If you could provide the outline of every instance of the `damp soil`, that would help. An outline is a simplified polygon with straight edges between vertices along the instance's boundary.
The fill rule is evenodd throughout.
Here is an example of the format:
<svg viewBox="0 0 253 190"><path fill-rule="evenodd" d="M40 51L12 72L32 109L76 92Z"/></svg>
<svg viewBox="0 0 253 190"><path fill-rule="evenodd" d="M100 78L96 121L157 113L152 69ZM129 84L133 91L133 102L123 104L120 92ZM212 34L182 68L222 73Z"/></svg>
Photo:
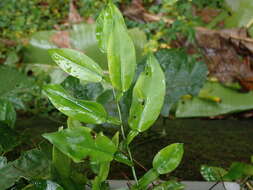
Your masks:
<svg viewBox="0 0 253 190"><path fill-rule="evenodd" d="M169 176L164 176L165 178L173 176L184 180L203 180L199 172L200 167L202 164L206 164L214 166L229 167L230 164L235 161L250 162L250 158L253 154L253 120L219 120L187 119L165 120L160 118L150 130L142 134L135 139L131 146L133 156L138 163L136 166L138 177L144 174L146 169L151 168L152 160L155 154L162 148L172 143L184 143L185 152L181 165ZM26 135L26 138L30 138L28 142L19 147L7 156L14 158L19 156L20 152L38 146L38 143L42 141L41 133L56 131L62 124L42 118L33 118L31 119L19 120L17 123L17 130ZM114 162L111 166L110 179L132 179L131 169L121 164ZM116 130L114 129L107 129L111 130L111 134Z"/></svg>

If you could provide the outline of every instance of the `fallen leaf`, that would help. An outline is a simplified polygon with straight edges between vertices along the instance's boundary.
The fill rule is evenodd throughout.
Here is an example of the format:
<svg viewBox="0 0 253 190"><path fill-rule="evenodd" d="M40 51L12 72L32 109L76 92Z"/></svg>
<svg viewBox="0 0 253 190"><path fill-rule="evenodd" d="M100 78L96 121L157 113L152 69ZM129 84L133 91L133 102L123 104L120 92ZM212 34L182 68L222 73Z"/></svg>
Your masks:
<svg viewBox="0 0 253 190"><path fill-rule="evenodd" d="M60 31L58 32L51 37L51 42L52 42L56 45L61 48L71 48L70 38L69 33L68 31Z"/></svg>
<svg viewBox="0 0 253 190"><path fill-rule="evenodd" d="M228 83L239 82L244 89L249 90L253 90L253 71L250 64L244 63L240 56L240 54L244 56L250 56L253 52L253 40L247 37L247 33L244 29L224 30L217 31L213 30L209 30L204 28L198 28L196 38L199 46L204 50L204 54L206 58L210 76L216 77L220 82L224 83Z"/></svg>
<svg viewBox="0 0 253 190"><path fill-rule="evenodd" d="M70 7L68 19L69 23L76 24L76 23L80 23L84 20L83 19L78 12L72 0L70 3Z"/></svg>

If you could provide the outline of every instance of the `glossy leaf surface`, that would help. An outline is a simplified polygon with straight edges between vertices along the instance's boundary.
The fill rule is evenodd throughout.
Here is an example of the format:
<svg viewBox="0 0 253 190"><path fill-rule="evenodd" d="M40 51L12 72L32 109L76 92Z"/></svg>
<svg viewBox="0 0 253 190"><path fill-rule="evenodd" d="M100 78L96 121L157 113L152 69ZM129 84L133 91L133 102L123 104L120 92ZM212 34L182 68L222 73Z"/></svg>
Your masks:
<svg viewBox="0 0 253 190"><path fill-rule="evenodd" d="M147 61L147 64L144 72L141 73L134 87L133 91L133 95L129 118L128 122L132 130L139 131L137 132L142 132L148 129L155 121L158 117L162 108L165 94L165 77L163 72L158 62L154 56L150 55Z"/></svg>
<svg viewBox="0 0 253 190"><path fill-rule="evenodd" d="M114 156L114 159L118 162L122 163L131 167L132 165L133 167L133 163L129 159L127 156L120 152L116 152Z"/></svg>
<svg viewBox="0 0 253 190"><path fill-rule="evenodd" d="M136 58L134 44L127 31L123 24L116 22L110 35L108 43L108 49L107 53L108 57L108 66L110 79L113 86L115 88L120 91L124 91L123 92L127 91L130 87L132 83L135 74L136 64Z"/></svg>
<svg viewBox="0 0 253 190"><path fill-rule="evenodd" d="M68 116L83 122L93 124L100 124L106 122L107 118L107 114L105 110L101 104L91 101L89 101L79 100L69 95L64 89L64 88L59 85L54 84L56 85L47 85L43 88L45 93L56 108L63 113Z"/></svg>
<svg viewBox="0 0 253 190"><path fill-rule="evenodd" d="M107 49L109 38L113 29L114 24L119 22L120 24L125 25L123 17L118 9L114 4L110 3L109 3L105 9L101 11L101 12L96 21L96 26L97 24L96 31L96 36L100 50L103 52L106 52L107 50Z"/></svg>
<svg viewBox="0 0 253 190"><path fill-rule="evenodd" d="M68 30L68 35L71 47L71 48L79 50L83 52L93 60L100 65L100 67L104 69L108 69L107 64L107 59L106 54L101 52L98 46L98 43L96 39L96 24L87 24L81 23L83 24L74 24L72 29ZM38 63L48 65L52 65L53 61L48 53L48 49L59 48L62 46L58 46L52 42L52 38L59 33L56 31L39 31L32 36L29 45L25 47L24 52L24 62L29 63L36 64ZM136 28L128 30L133 41L134 41L137 57L140 61L143 57L142 53L143 51L144 45L147 41L145 33L139 29Z"/></svg>
<svg viewBox="0 0 253 190"><path fill-rule="evenodd" d="M203 178L207 181L223 181L223 176L228 172L222 168L218 167L214 167L205 165L202 165L200 171L201 174Z"/></svg>
<svg viewBox="0 0 253 190"><path fill-rule="evenodd" d="M108 162L112 160L113 156L117 149L114 143L108 138L101 133L94 138L91 133L89 129L85 127L74 127L76 128L71 128L59 131L59 132L44 134L43 136L59 149L62 152L71 158L76 162L81 162L85 158L89 156L91 160L99 162Z"/></svg>
<svg viewBox="0 0 253 190"><path fill-rule="evenodd" d="M100 82L102 79L103 75L103 71L98 64L94 62L94 61L84 54L78 51L70 49L64 48L60 49L50 49L49 52L52 58L62 70L75 77L85 81L94 82Z"/></svg>
<svg viewBox="0 0 253 190"><path fill-rule="evenodd" d="M153 168L160 174L165 174L173 171L180 163L182 159L184 151L183 146L183 144L179 143L175 143L170 145L169 145L161 150L157 153L153 160Z"/></svg>

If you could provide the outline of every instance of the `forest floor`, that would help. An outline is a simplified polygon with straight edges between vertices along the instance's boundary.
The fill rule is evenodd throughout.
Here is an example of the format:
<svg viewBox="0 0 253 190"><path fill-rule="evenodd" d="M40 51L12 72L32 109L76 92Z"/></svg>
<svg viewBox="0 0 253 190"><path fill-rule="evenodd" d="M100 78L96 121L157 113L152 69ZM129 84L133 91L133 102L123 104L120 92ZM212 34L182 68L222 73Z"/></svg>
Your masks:
<svg viewBox="0 0 253 190"><path fill-rule="evenodd" d="M194 119L187 119L167 120L159 119L149 132L144 133L135 139L131 148L134 158L143 166L141 167L137 165L137 171L138 175L142 175L146 172L144 168L150 169L151 167L152 160L155 154L162 148L171 143L184 143L185 153L181 165L169 176L164 177L176 177L181 180L203 180L199 171L201 164L207 164L213 166L219 166L227 168L233 162L240 161L248 163L250 162L250 158L253 154L253 133L252 120L216 120ZM17 121L17 128L20 132L25 133L27 137L32 137L35 144L42 139L41 134L48 132L56 131L60 124L48 120L35 118L33 119ZM115 163L111 169L110 175L110 179L127 179L132 177L130 169L122 164ZM21 147L22 150L17 149L16 153L20 152L24 149L29 149L31 145ZM19 155L11 153L15 157Z"/></svg>

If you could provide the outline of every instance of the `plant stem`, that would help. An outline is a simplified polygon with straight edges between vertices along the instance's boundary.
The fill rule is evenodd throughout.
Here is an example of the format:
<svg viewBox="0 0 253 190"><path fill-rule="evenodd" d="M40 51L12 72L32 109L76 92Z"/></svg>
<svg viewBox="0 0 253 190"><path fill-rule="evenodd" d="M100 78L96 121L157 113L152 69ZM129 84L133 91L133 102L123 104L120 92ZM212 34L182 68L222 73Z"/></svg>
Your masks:
<svg viewBox="0 0 253 190"><path fill-rule="evenodd" d="M113 88L114 99L115 97L118 113L121 124L120 127L121 127L121 131L123 139L125 140L126 138L125 131L124 133L124 128L123 124L122 115L119 103L116 96L115 90ZM136 183L138 186L138 180L134 166L131 167L133 176ZM133 164L133 159L132 154L128 145L126 145L127 151L130 159Z"/></svg>

